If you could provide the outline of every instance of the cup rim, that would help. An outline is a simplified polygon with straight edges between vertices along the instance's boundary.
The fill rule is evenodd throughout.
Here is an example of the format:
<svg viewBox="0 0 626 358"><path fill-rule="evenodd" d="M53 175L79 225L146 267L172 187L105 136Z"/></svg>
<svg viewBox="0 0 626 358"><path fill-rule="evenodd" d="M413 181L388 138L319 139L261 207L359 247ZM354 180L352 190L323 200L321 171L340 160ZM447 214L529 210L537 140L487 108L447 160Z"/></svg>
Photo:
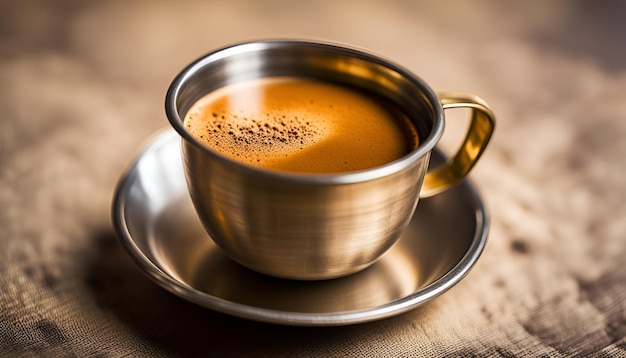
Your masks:
<svg viewBox="0 0 626 358"><path fill-rule="evenodd" d="M371 51L342 43L314 40L290 39L268 39L235 43L212 51L196 59L178 73L171 83L167 91L165 101L165 110L169 123L184 140L192 144L206 154L224 163L236 167L240 170L271 179L324 184L347 184L368 181L388 176L401 171L413 165L433 150L443 134L444 124L443 108L439 98L433 90L420 78L405 68ZM434 124L428 136L424 139L420 138L417 148L397 159L379 166L356 171L333 173L303 173L273 170L249 165L229 158L203 144L192 135L184 128L183 120L179 114L177 101L182 88L199 71L212 63L233 55L248 52L260 51L291 46L310 46L338 52L382 65L400 74L421 91L431 105L434 112Z"/></svg>

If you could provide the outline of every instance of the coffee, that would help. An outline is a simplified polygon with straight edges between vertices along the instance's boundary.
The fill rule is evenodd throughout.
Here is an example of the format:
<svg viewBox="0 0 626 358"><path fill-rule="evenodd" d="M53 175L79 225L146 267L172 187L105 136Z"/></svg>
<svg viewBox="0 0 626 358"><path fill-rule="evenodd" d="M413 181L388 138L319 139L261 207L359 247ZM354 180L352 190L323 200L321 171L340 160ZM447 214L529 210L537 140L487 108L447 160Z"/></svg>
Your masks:
<svg viewBox="0 0 626 358"><path fill-rule="evenodd" d="M186 114L184 124L189 132L207 146L230 158L253 166L274 170L303 173L338 173L372 168L399 159L417 147L418 133L409 118L391 102L378 95L343 85L294 77L269 77L230 85L211 92L196 102Z"/></svg>

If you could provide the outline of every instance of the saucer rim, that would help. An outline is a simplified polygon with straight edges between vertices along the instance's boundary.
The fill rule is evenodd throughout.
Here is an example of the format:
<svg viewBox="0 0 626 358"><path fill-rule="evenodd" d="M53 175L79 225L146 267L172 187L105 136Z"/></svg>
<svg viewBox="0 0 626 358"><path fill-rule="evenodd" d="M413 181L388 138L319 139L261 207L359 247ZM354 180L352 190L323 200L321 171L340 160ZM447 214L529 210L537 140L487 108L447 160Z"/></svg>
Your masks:
<svg viewBox="0 0 626 358"><path fill-rule="evenodd" d="M138 167L142 159L149 153L180 138L173 129L168 128L157 132L145 140L131 162L123 172L115 188L111 209L112 222L122 246L143 272L158 285L181 298L203 307L226 314L250 320L276 324L296 326L338 326L369 322L395 316L413 309L444 293L464 278L473 267L482 253L486 244L489 228L489 217L484 204L475 188L467 178L456 185L463 187L474 210L476 227L472 240L464 255L450 270L429 284L403 297L375 307L340 312L322 313L293 312L252 306L223 299L198 290L173 276L150 259L137 244L129 231L124 211L130 189L138 176ZM437 155L443 156L439 150L435 148Z"/></svg>

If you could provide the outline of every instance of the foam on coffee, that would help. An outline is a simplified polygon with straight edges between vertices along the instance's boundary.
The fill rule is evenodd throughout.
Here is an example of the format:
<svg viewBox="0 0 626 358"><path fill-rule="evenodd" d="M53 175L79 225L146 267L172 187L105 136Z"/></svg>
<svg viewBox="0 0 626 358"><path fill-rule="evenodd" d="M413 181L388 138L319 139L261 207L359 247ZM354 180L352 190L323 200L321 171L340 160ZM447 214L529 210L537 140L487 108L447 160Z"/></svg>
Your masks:
<svg viewBox="0 0 626 358"><path fill-rule="evenodd" d="M401 157L416 147L418 138L417 133L407 117L394 106L371 94L335 84L291 77L279 77L259 79L227 86L209 93L194 104L185 116L185 125L188 131L207 146L231 158L253 166L286 171L312 173L333 173L367 169L387 163Z"/></svg>

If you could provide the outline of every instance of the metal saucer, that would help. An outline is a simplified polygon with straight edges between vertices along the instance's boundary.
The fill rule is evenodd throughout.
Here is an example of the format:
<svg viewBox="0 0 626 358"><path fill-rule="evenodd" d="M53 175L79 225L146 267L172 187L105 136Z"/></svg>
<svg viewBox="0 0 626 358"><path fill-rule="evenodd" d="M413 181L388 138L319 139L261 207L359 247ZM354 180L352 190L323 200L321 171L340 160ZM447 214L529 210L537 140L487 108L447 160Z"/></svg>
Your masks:
<svg viewBox="0 0 626 358"><path fill-rule="evenodd" d="M171 129L156 134L121 179L116 190L112 210L113 221L122 244L142 270L159 285L178 296L202 306L224 313L253 320L288 325L311 326L327 326L353 324L376 320L406 312L443 293L462 279L476 262L486 243L488 227L487 215L479 196L467 181L440 195L420 201L414 218L398 243L377 262L366 270L344 278L322 281L294 281L269 277L244 268L225 257L204 230L194 211L188 193L182 167L179 135ZM443 158L439 152L433 152L433 163L441 162Z"/></svg>

